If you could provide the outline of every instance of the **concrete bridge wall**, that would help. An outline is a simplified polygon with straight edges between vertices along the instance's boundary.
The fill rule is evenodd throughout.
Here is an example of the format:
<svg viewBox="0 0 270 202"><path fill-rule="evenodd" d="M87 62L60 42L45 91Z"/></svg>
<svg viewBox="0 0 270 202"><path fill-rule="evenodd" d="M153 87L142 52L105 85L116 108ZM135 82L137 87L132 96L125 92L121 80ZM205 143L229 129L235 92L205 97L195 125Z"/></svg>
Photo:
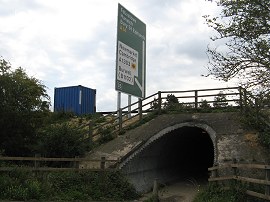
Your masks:
<svg viewBox="0 0 270 202"><path fill-rule="evenodd" d="M158 178L161 183L166 183L183 178L196 178L202 176L207 177L207 168L216 163L222 163L235 159L239 161L252 162L262 162L266 160L267 154L264 150L258 143L258 138L256 132L245 130L241 123L239 113L198 113L196 114L164 114L137 128L129 131L125 134L106 144L96 149L90 156L90 158L99 158L102 156L113 159L120 158L124 159L120 165L121 169L135 186L138 191L142 192L151 190L154 179Z"/></svg>

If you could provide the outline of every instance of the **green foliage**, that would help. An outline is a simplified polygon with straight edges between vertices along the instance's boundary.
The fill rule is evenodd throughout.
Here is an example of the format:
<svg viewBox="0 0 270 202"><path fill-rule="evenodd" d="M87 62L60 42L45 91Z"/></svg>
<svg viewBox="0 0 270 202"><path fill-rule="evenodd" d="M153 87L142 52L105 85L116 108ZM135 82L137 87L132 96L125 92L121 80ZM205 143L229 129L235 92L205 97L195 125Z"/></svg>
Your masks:
<svg viewBox="0 0 270 202"><path fill-rule="evenodd" d="M225 45L220 47L212 46L208 46L207 53L210 59L208 68L209 70L209 75L212 75L217 78L227 81L233 78L238 78L243 86L266 93L270 91L270 73L269 69L270 65L270 42L269 38L270 34L270 0L217 0L217 5L221 7L221 11L220 15L215 17L205 16L206 23L219 34L211 39L214 41L219 41Z"/></svg>
<svg viewBox="0 0 270 202"><path fill-rule="evenodd" d="M211 112L212 111L211 106L207 101L208 100L201 100L200 105L199 103L199 108L200 112Z"/></svg>
<svg viewBox="0 0 270 202"><path fill-rule="evenodd" d="M135 190L133 186L131 186L123 175L119 172L64 172L50 173L43 179L39 176L35 176L31 173L26 171L14 171L12 175L1 173L0 178L0 200L20 200L24 201L28 200L49 201L70 201L85 200L90 201L94 200L111 201L111 200L118 201L130 200L138 198L138 194ZM18 174L14 173L18 172Z"/></svg>
<svg viewBox="0 0 270 202"><path fill-rule="evenodd" d="M211 108L211 105L206 101L208 100L201 100L201 102L199 106L199 107L203 109L207 109Z"/></svg>
<svg viewBox="0 0 270 202"><path fill-rule="evenodd" d="M58 123L62 123L70 121L73 117L74 119L74 113L72 112L58 111L60 112L54 112L50 113L48 117L46 118L46 122L47 124Z"/></svg>
<svg viewBox="0 0 270 202"><path fill-rule="evenodd" d="M113 129L112 127L109 127L105 128L100 128L99 131L100 136L99 140L99 144L103 144L110 141L114 139L113 136Z"/></svg>
<svg viewBox="0 0 270 202"><path fill-rule="evenodd" d="M76 126L66 123L59 124L51 124L43 128L39 132L39 139L36 151L43 156L50 157L68 157L83 156L88 149L89 151L89 143L85 140L84 135L87 132L83 129L80 129Z"/></svg>
<svg viewBox="0 0 270 202"><path fill-rule="evenodd" d="M270 151L270 129L269 127L265 127L260 133L260 140L264 146L265 145Z"/></svg>
<svg viewBox="0 0 270 202"><path fill-rule="evenodd" d="M153 102L150 103L150 105L151 109L155 110L159 109L160 106L159 105L158 99L154 98Z"/></svg>
<svg viewBox="0 0 270 202"><path fill-rule="evenodd" d="M270 121L268 120L270 119L268 113L264 113L263 111L259 111L247 109L245 109L245 114L244 112L241 122L249 129L254 129L258 131L259 133L259 139L260 143L268 149L270 150L270 126L265 123Z"/></svg>
<svg viewBox="0 0 270 202"><path fill-rule="evenodd" d="M157 195L153 195L151 196L142 202L158 202L159 200Z"/></svg>
<svg viewBox="0 0 270 202"><path fill-rule="evenodd" d="M168 94L166 100L165 104L164 105L164 109L166 110L170 110L177 109L179 106L179 102L177 98L176 99L175 95L171 94Z"/></svg>
<svg viewBox="0 0 270 202"><path fill-rule="evenodd" d="M222 91L214 98L215 103L214 101L213 106L216 108L224 108L228 107L228 103L226 98L226 94L225 96Z"/></svg>
<svg viewBox="0 0 270 202"><path fill-rule="evenodd" d="M239 183L235 184L236 183L232 183L229 187L225 189L225 187L221 185L214 184L210 184L203 190L198 193L195 198L193 202L233 202L246 201L245 188L245 186Z"/></svg>
<svg viewBox="0 0 270 202"><path fill-rule="evenodd" d="M269 105L270 107L269 97L270 93L265 96L261 94L255 96L248 93L247 96L247 101L246 101L244 106L243 107L243 115L241 120L245 127L249 129L256 130L259 134L259 139L260 143L268 149L270 150L270 114Z"/></svg>
<svg viewBox="0 0 270 202"><path fill-rule="evenodd" d="M50 103L49 101L49 97L46 92L46 88L40 81L33 77L29 77L23 69L19 68L12 70L11 65L3 59L0 58L0 115L1 113L0 122L0 129L1 133L0 138L0 150L2 150L4 154L12 156L17 155L28 155L32 153L32 145L35 144L36 136L35 131L44 124L44 117L48 116Z"/></svg>

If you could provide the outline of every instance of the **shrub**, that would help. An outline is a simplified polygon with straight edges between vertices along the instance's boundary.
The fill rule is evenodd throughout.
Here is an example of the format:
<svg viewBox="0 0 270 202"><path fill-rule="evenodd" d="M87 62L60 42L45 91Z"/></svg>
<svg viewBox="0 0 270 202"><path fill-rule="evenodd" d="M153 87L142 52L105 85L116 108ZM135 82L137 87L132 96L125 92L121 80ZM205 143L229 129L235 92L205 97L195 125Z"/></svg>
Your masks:
<svg viewBox="0 0 270 202"><path fill-rule="evenodd" d="M90 201L94 200L99 201L120 201L136 199L139 196L134 188L120 172L78 172L55 172L47 174L46 179L43 179L34 175L30 172L13 170L13 175L1 173L0 178L0 200L19 200L24 201L28 200L55 201L64 201L85 200Z"/></svg>
<svg viewBox="0 0 270 202"><path fill-rule="evenodd" d="M66 123L62 123L64 124L60 124L50 125L42 129L39 133L39 143L37 147L37 150L41 155L49 157L68 157L83 156L88 149L89 151L89 144L85 141L84 137L85 131L81 129L79 129L75 126L70 125Z"/></svg>
<svg viewBox="0 0 270 202"><path fill-rule="evenodd" d="M240 183L231 183L229 187L225 189L224 190L224 186L215 184L210 184L203 190L198 193L195 198L193 202L233 202L246 201L246 196L244 190L245 190L245 186Z"/></svg>

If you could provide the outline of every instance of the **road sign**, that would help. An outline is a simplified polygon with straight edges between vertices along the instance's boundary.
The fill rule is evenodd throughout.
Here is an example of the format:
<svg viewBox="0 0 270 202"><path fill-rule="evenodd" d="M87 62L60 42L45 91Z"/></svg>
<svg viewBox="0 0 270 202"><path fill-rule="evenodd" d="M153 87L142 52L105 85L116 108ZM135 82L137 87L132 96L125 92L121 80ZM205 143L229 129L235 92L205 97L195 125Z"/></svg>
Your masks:
<svg viewBox="0 0 270 202"><path fill-rule="evenodd" d="M146 47L146 25L140 20L126 9L120 4L118 4L118 13L117 36L117 45L116 64L115 89L120 92L121 92L138 97L143 98L145 97L145 81Z"/></svg>

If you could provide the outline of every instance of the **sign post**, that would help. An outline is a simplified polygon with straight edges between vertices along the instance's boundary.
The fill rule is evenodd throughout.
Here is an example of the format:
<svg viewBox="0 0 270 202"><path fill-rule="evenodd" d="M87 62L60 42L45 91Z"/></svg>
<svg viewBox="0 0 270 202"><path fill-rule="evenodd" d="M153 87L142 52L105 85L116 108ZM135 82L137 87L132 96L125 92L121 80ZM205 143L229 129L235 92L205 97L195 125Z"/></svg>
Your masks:
<svg viewBox="0 0 270 202"><path fill-rule="evenodd" d="M141 98L145 97L145 82L146 46L146 25L140 20L126 9L120 4L118 4L118 12L117 35L117 43L116 64L115 87L116 91L121 92Z"/></svg>

